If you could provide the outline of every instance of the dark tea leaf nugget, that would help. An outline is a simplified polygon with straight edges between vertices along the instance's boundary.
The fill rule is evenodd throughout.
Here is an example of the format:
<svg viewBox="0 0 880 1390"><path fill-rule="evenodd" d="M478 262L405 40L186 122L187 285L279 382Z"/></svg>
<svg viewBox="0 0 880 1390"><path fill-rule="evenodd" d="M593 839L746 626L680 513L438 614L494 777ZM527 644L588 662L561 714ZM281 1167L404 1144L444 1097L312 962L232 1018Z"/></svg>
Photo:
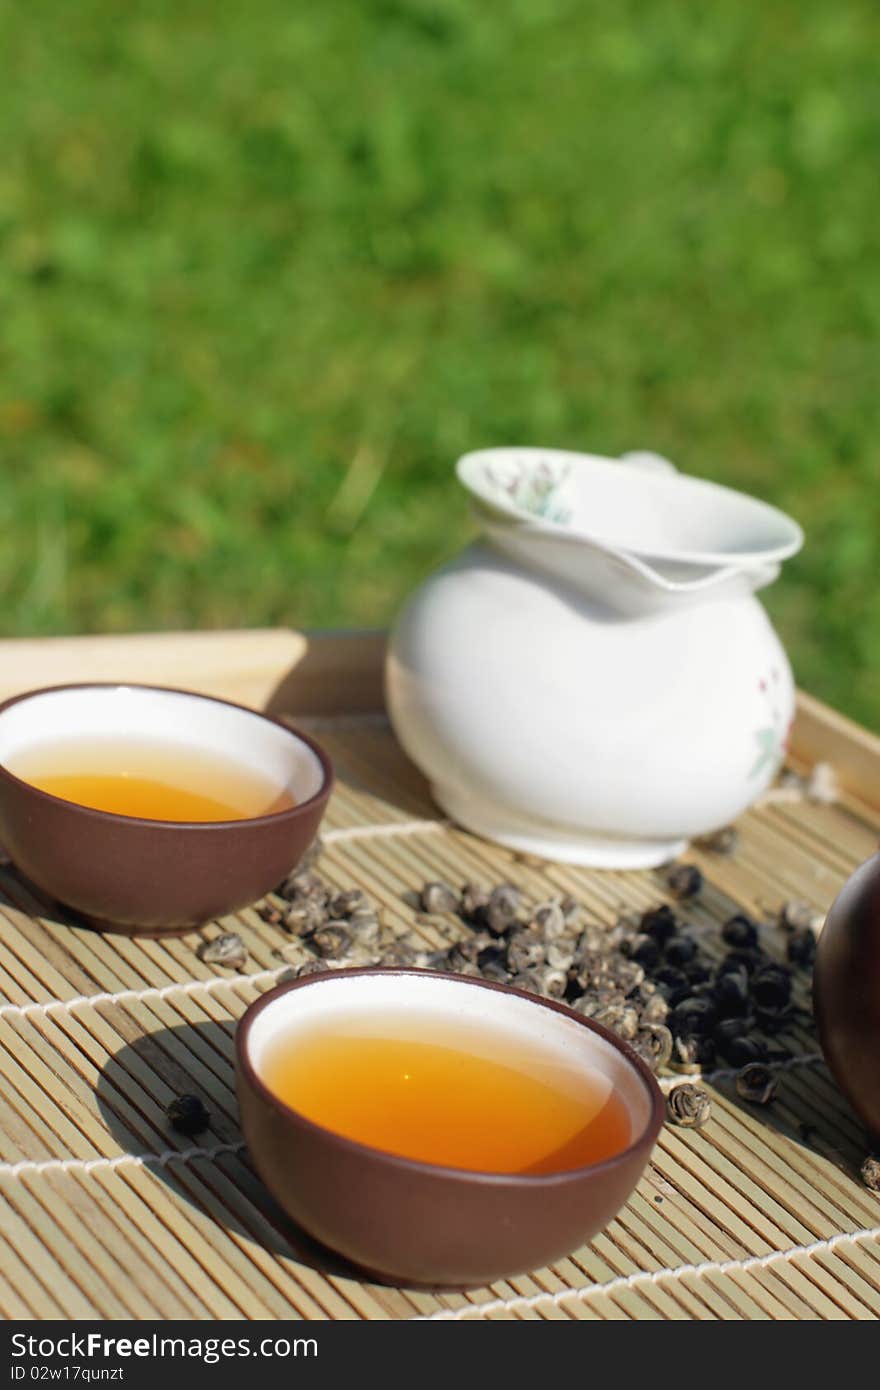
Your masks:
<svg viewBox="0 0 880 1390"><path fill-rule="evenodd" d="M733 1066L741 1068L751 1063L763 1062L767 1060L768 1050L766 1045L762 1040L747 1036L732 1038L726 1048L726 1060Z"/></svg>
<svg viewBox="0 0 880 1390"><path fill-rule="evenodd" d="M751 993L757 1007L772 1010L785 1006L790 1000L792 984L790 973L787 968L779 964L770 963L755 972L751 980Z"/></svg>
<svg viewBox="0 0 880 1390"><path fill-rule="evenodd" d="M808 968L812 966L816 956L817 939L813 931L808 928L793 930L788 938L786 954L788 959L793 965L803 968Z"/></svg>
<svg viewBox="0 0 880 1390"><path fill-rule="evenodd" d="M753 1104L766 1105L774 1099L777 1089L777 1081L775 1075L768 1066L762 1063L752 1063L745 1066L737 1075L735 1084L738 1095L745 1100Z"/></svg>
<svg viewBox="0 0 880 1390"><path fill-rule="evenodd" d="M710 980L712 976L712 968L698 958L687 963L681 967L686 978L693 986L704 983Z"/></svg>
<svg viewBox="0 0 880 1390"><path fill-rule="evenodd" d="M669 966L663 966L653 972L652 979L671 1006L675 1006L690 995L691 985L687 977L682 971Z"/></svg>
<svg viewBox="0 0 880 1390"><path fill-rule="evenodd" d="M669 906L664 904L654 909L646 911L640 919L640 926L641 932L653 937L661 946L675 934L678 928L678 921L674 912Z"/></svg>
<svg viewBox="0 0 880 1390"><path fill-rule="evenodd" d="M748 1021L742 1017L728 1017L720 1020L715 1026L712 1036L718 1051L722 1058L728 1061L735 1060L730 1055L731 1044L736 1040L747 1035L748 1031Z"/></svg>
<svg viewBox="0 0 880 1390"><path fill-rule="evenodd" d="M460 904L460 897L451 886L444 882L438 881L424 884L420 894L420 902L423 910L429 914L446 914L458 912Z"/></svg>
<svg viewBox="0 0 880 1390"><path fill-rule="evenodd" d="M674 1087L667 1096L667 1116L670 1122L680 1127L701 1128L708 1120L711 1113L711 1104L709 1096L700 1088L689 1083L683 1083Z"/></svg>
<svg viewBox="0 0 880 1390"><path fill-rule="evenodd" d="M700 1036L710 1033L715 1023L717 1016L716 1008L710 999L692 996L683 1000L674 1008L669 1016L669 1027L675 1036L682 1037Z"/></svg>
<svg viewBox="0 0 880 1390"><path fill-rule="evenodd" d="M698 948L697 944L693 937L685 934L677 934L668 941L664 950L664 958L667 964L679 968L685 967L693 961L697 954Z"/></svg>
<svg viewBox="0 0 880 1390"><path fill-rule="evenodd" d="M713 988L714 997L718 1013L724 1017L744 1015L748 1012L750 989L749 977L744 968L740 966L717 976Z"/></svg>
<svg viewBox="0 0 880 1390"><path fill-rule="evenodd" d="M210 1115L200 1097L192 1094L184 1094L173 1099L166 1108L166 1115L173 1128L186 1135L193 1136L205 1130L210 1123Z"/></svg>
<svg viewBox="0 0 880 1390"><path fill-rule="evenodd" d="M880 1158L873 1156L867 1156L861 1166L860 1175L862 1180L866 1187L875 1192L880 1192Z"/></svg>
<svg viewBox="0 0 880 1390"><path fill-rule="evenodd" d="M667 882L671 892L678 898L682 900L691 899L699 894L703 885L703 876L701 870L694 864L673 864L667 872Z"/></svg>
<svg viewBox="0 0 880 1390"><path fill-rule="evenodd" d="M767 957L759 948L737 948L728 952L719 965L716 972L719 976L730 971L737 971L743 967L750 976L757 969L767 963Z"/></svg>
<svg viewBox="0 0 880 1390"><path fill-rule="evenodd" d="M756 947L758 943L758 928L752 919L743 913L737 913L728 919L721 928L722 939L729 945L739 949Z"/></svg>
<svg viewBox="0 0 880 1390"><path fill-rule="evenodd" d="M646 933L640 933L629 941L622 943L620 952L625 956L641 965L645 970L651 970L660 960L660 948L656 938Z"/></svg>
<svg viewBox="0 0 880 1390"><path fill-rule="evenodd" d="M247 951L240 936L233 932L226 932L219 935L210 941L202 943L197 950L197 956L203 962L210 965L221 965L231 969L239 970L243 968L247 959Z"/></svg>

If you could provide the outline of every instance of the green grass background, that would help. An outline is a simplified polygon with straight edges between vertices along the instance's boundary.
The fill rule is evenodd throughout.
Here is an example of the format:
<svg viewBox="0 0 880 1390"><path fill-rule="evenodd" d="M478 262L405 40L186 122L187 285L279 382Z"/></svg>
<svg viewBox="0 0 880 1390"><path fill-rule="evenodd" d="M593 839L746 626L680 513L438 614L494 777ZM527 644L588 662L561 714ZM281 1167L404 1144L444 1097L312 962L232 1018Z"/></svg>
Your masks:
<svg viewBox="0 0 880 1390"><path fill-rule="evenodd" d="M880 727L880 466L878 460L880 13L872 0L514 0L332 0L300 6L288 0L27 0L0 0L0 132L0 626L7 635L249 625L383 625L412 586L465 541L470 522L450 470L459 452L496 442L532 442L612 453L643 446L665 453L687 470L751 490L791 511L806 528L808 545L766 597L802 684L871 725Z"/></svg>

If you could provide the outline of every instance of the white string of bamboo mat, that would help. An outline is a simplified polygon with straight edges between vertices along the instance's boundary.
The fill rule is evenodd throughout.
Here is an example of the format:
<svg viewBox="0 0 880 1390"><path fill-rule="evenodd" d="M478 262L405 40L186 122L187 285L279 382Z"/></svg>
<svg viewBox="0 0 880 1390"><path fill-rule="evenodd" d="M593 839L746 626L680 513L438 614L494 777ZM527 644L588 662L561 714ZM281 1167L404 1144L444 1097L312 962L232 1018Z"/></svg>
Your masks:
<svg viewBox="0 0 880 1390"><path fill-rule="evenodd" d="M175 1161L187 1163L200 1158L214 1159L225 1154L240 1153L246 1146L242 1140L209 1146L192 1146L185 1149L170 1149L154 1154L131 1154L125 1153L112 1157L100 1156L90 1159L72 1159L23 1160L12 1163L0 1163L0 1178L6 1177L17 1178L33 1174L80 1172L89 1174L97 1170L112 1171L125 1166L148 1167L165 1167Z"/></svg>
<svg viewBox="0 0 880 1390"><path fill-rule="evenodd" d="M643 1271L579 1289L566 1288L557 1291L472 1304L418 1316L410 1320L463 1320L485 1318L493 1313L538 1310L548 1305L564 1308L566 1302L588 1303L592 1298L609 1296L619 1291L638 1290L640 1286L660 1285L690 1275L699 1276L732 1274L766 1269L781 1261L786 1262L796 1257L809 1258L822 1252L831 1252L840 1245L880 1239L880 1226L838 1234L803 1245L798 1245L738 1260L708 1261L652 1271Z"/></svg>

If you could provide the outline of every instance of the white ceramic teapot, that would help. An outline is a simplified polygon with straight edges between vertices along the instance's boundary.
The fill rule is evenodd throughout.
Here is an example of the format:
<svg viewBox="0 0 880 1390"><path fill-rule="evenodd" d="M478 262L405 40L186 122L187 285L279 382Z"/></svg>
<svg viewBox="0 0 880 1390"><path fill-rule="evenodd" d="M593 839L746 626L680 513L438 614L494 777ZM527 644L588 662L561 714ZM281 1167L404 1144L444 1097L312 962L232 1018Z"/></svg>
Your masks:
<svg viewBox="0 0 880 1390"><path fill-rule="evenodd" d="M578 864L609 868L652 867L680 853L689 839L727 824L767 787L782 760L794 707L793 679L784 651L754 592L777 577L780 562L801 548L803 533L790 517L753 498L681 473L654 455L628 455L621 460L532 448L502 448L467 454L456 471L475 502L484 537L423 584L407 603L392 634L386 676L388 710L401 744L428 777L439 805L460 825L515 849Z"/></svg>

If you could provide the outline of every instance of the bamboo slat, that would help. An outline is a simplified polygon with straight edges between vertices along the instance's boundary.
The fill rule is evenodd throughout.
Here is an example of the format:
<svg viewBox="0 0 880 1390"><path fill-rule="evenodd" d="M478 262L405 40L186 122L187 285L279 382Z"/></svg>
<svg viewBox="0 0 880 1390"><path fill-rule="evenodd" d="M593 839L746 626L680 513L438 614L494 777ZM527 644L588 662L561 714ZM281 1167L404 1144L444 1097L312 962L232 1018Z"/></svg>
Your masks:
<svg viewBox="0 0 880 1390"><path fill-rule="evenodd" d="M289 1228L252 1170L238 1128L232 1066L234 1025L250 1001L289 973L281 936L251 908L181 938L154 941L100 936L81 928L4 863L0 868L0 1315L6 1318L380 1319L599 1320L876 1319L880 1314L880 1201L857 1178L865 1137L823 1065L809 1017L785 1038L792 1056L778 1066L779 1098L765 1111L743 1104L724 1068L704 1079L713 1097L713 1119L698 1133L665 1128L638 1190L604 1233L554 1266L476 1290L457 1292L388 1288L358 1277ZM452 940L461 929L454 919L417 922L411 895L427 878L512 880L535 899L570 891L600 923L668 899L660 873L599 873L531 860L477 839L441 819L422 779L399 750L381 710L382 634L318 637L272 632L4 642L0 697L37 685L87 679L142 680L194 688L273 710L316 732L334 759L340 779L326 820L321 871L334 885L364 887L392 926L431 947ZM785 898L800 897L824 911L851 870L876 848L880 833L878 740L802 695L793 746L800 767L822 758L833 762L846 792L840 805L768 798L741 819L738 851L727 858L693 847L707 885L688 915L708 954L722 952L718 927L737 908L770 918ZM183 1089L204 1095L213 1118L197 1144L168 1130L164 1106ZM198 960L197 946L220 928L239 931L250 953L244 973L220 972ZM767 927L765 947L782 954L782 934ZM807 1008L808 988L799 983L796 1001Z"/></svg>

